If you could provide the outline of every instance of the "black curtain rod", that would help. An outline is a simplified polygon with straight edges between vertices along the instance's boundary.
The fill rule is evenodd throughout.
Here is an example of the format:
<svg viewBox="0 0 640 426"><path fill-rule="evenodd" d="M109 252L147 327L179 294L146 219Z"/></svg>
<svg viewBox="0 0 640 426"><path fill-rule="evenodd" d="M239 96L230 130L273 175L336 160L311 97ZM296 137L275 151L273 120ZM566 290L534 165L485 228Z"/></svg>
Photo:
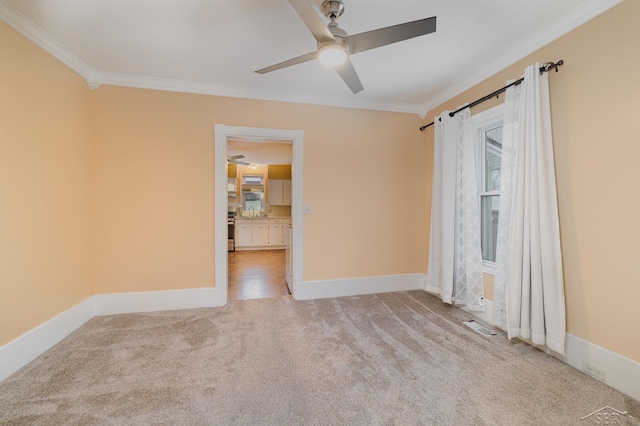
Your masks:
<svg viewBox="0 0 640 426"><path fill-rule="evenodd" d="M525 79L523 77L491 93L477 100L454 111L449 113L449 116L452 117L457 113L468 108L470 108L499 95L501 93L505 91L510 87L520 84ZM548 62L542 65L539 70L540 74L551 71L553 69L557 72L559 66L563 65L563 60L559 60L558 62ZM433 125L434 121L428 124L420 127L420 132L427 128Z"/></svg>

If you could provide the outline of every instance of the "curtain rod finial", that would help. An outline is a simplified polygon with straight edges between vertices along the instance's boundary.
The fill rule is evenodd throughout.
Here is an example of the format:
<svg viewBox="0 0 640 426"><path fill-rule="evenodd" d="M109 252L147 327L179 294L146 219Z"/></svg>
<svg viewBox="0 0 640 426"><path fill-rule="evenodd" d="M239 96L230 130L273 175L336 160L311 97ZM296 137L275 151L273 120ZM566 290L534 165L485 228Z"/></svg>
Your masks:
<svg viewBox="0 0 640 426"><path fill-rule="evenodd" d="M544 73L545 72L550 72L552 69L558 72L558 66L564 65L564 61L562 59L557 62L553 62L551 61L544 64L542 66L540 69L540 74Z"/></svg>

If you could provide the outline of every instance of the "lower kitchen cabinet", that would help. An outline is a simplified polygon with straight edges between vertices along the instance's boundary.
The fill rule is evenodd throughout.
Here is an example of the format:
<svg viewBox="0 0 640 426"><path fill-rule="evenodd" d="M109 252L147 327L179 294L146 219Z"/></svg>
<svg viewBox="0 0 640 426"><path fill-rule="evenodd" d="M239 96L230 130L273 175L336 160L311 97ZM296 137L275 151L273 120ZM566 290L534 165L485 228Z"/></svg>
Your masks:
<svg viewBox="0 0 640 426"><path fill-rule="evenodd" d="M251 245L259 247L260 246L267 246L269 242L269 228L268 221L264 223L252 223L252 236Z"/></svg>
<svg viewBox="0 0 640 426"><path fill-rule="evenodd" d="M279 218L277 219L269 218L249 219L237 218L235 227L236 231L235 240L237 241L235 246L237 250L274 249L280 249L284 248L283 231L284 224L292 222L290 218Z"/></svg>
<svg viewBox="0 0 640 426"><path fill-rule="evenodd" d="M269 224L269 246L284 246L283 237L283 224L279 223L275 223L273 224Z"/></svg>
<svg viewBox="0 0 640 426"><path fill-rule="evenodd" d="M252 245L252 224L247 224L236 222L235 231L235 243L236 247L248 247Z"/></svg>

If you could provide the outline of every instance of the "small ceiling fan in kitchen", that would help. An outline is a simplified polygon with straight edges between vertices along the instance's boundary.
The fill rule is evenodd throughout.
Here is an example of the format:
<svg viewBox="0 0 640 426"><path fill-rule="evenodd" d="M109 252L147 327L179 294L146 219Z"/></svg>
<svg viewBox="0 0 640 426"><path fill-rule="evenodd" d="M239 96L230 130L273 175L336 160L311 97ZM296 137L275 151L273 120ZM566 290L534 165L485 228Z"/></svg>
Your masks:
<svg viewBox="0 0 640 426"><path fill-rule="evenodd" d="M327 26L316 12L308 0L288 0L291 4L317 41L316 51L255 71L256 73L263 74L309 61L317 58L323 64L333 67L354 94L364 89L356 71L350 59L351 55L431 33L436 32L436 17L432 17L378 29L354 35L349 35L339 27L336 21L343 13L345 8L342 0L325 0L322 4L321 9L324 15L331 20Z"/></svg>
<svg viewBox="0 0 640 426"><path fill-rule="evenodd" d="M241 161L242 158L246 158L245 157L244 155L231 155L233 156L228 156L228 158L227 162L231 164L247 165L251 165L250 164L249 162Z"/></svg>

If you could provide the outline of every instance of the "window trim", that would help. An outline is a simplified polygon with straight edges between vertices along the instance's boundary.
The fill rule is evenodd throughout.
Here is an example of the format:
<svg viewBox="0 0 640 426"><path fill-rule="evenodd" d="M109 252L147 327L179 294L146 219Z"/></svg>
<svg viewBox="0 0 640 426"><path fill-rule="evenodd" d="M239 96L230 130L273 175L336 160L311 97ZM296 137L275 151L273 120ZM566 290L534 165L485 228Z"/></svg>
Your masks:
<svg viewBox="0 0 640 426"><path fill-rule="evenodd" d="M245 185L263 185L264 177L264 175L260 174L243 174L242 177L244 186Z"/></svg>
<svg viewBox="0 0 640 426"><path fill-rule="evenodd" d="M477 180L479 185L478 190L478 202L480 207L482 196L500 195L498 191L484 191L485 187L485 182L483 173L484 169L485 154L484 149L484 133L489 130L504 122L504 103L496 106L477 114L471 116L471 120L473 141L476 148ZM491 275L495 275L495 262L483 259L483 273Z"/></svg>

